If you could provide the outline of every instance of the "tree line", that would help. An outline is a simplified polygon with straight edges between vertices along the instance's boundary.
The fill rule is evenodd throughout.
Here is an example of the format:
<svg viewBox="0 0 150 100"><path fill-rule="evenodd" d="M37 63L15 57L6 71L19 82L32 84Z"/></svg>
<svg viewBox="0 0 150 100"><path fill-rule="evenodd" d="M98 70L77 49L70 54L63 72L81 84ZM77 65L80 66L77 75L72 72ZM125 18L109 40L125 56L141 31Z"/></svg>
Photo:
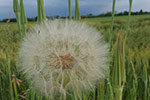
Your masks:
<svg viewBox="0 0 150 100"><path fill-rule="evenodd" d="M112 12L105 12L107 13L103 13L95 16L93 14L89 14L81 16L83 18L87 18L100 17L108 17L112 15ZM146 11L144 11L141 9L140 11L132 12L130 13L133 15L139 15L150 14L150 12ZM123 16L128 15L128 11L123 11L125 12L118 12L120 13L115 12L115 16ZM64 19L68 18L68 16L66 17L55 16L51 17L47 16L48 19ZM16 19L15 18L7 19L9 18L5 19L4 19L0 21L1 22L16 22ZM37 17L33 18L28 18L29 23L30 22L33 22L37 20Z"/></svg>

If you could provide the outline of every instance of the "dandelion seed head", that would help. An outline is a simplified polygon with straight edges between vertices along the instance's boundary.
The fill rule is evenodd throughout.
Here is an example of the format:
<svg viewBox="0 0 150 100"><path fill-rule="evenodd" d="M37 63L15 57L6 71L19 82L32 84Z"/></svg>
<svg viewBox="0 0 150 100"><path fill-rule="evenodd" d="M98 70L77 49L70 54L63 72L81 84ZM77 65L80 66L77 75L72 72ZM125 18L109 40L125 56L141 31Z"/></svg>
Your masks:
<svg viewBox="0 0 150 100"><path fill-rule="evenodd" d="M105 71L107 71L107 65L108 59L107 61L108 47L106 43L105 43L101 34L97 30L82 23L73 21L66 21L56 20L54 21L48 21L34 27L28 32L28 35L24 39L22 43L19 51L19 55L17 61L19 71L20 69L24 73L28 80L31 80L32 84L38 92L39 91L46 96L52 97L56 97L70 95L72 90L74 95L80 98L83 92L92 90L97 82L104 78L105 74Z"/></svg>

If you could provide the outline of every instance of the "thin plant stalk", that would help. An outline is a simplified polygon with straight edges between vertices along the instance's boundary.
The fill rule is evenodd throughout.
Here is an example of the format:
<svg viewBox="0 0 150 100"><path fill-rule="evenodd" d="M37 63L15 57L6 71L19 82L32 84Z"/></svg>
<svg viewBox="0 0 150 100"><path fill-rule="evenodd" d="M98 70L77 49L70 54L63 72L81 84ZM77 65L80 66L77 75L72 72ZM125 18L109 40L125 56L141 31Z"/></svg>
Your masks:
<svg viewBox="0 0 150 100"><path fill-rule="evenodd" d="M75 10L74 19L76 20L80 20L81 18L80 13L79 4L78 0L76 0L75 3Z"/></svg>
<svg viewBox="0 0 150 100"><path fill-rule="evenodd" d="M71 0L68 0L68 4L69 12L69 20L73 19L72 18L72 14L71 7Z"/></svg>
<svg viewBox="0 0 150 100"><path fill-rule="evenodd" d="M150 94L150 76L149 74L148 81L149 81L148 88L148 94ZM148 95L148 100L150 99L150 95Z"/></svg>
<svg viewBox="0 0 150 100"><path fill-rule="evenodd" d="M13 94L13 88L11 82L12 79L11 76L12 73L11 72L10 60L8 56L8 52L7 49L5 49L6 59L8 69L9 77L10 89L10 94L11 100L14 100L14 94L13 96L14 92Z"/></svg>
<svg viewBox="0 0 150 100"><path fill-rule="evenodd" d="M125 35L124 43L126 43L126 40L129 33L130 21L131 14L132 6L132 0L129 0L129 10L127 22L127 30L126 28L127 33ZM125 47L125 44L124 45Z"/></svg>
<svg viewBox="0 0 150 100"><path fill-rule="evenodd" d="M148 79L147 68L148 64L146 63L144 63L143 71L143 75L144 87L144 100L149 100L147 99L148 87Z"/></svg>
<svg viewBox="0 0 150 100"><path fill-rule="evenodd" d="M112 43L113 31L114 20L115 12L115 8L116 0L113 0L112 12L111 25L109 34L110 38L109 37L110 48L111 50Z"/></svg>
<svg viewBox="0 0 150 100"><path fill-rule="evenodd" d="M37 0L38 14L37 18L37 22L40 23L44 21L45 19L46 21L46 17L44 7L44 1L42 0Z"/></svg>
<svg viewBox="0 0 150 100"><path fill-rule="evenodd" d="M129 30L130 24L130 20L132 7L132 0L129 0L129 11L128 15L127 28L127 33Z"/></svg>
<svg viewBox="0 0 150 100"><path fill-rule="evenodd" d="M36 95L35 94L35 90L34 92L33 88L31 88L29 94L30 99L33 100L34 100Z"/></svg>
<svg viewBox="0 0 150 100"><path fill-rule="evenodd" d="M107 83L108 87L107 85L108 90L106 90L110 92L109 93L110 95L109 100L113 100L114 97L113 92L112 86L109 78L106 79ZM107 92L107 93L108 93L109 92Z"/></svg>
<svg viewBox="0 0 150 100"><path fill-rule="evenodd" d="M21 13L20 11L21 15L21 22L23 34L25 37L26 33L27 25L26 25L28 21L27 22L27 18L25 12L23 0L20 0L20 7Z"/></svg>
<svg viewBox="0 0 150 100"><path fill-rule="evenodd" d="M113 0L112 8L112 12L111 23L109 34L109 40L110 50L110 54L111 56L112 45L113 45L112 41L113 33L114 19L115 13L115 8L116 0ZM108 82L108 86L110 90L110 100L113 100L114 98L113 89L112 85L110 81L110 77L112 76L108 75L107 82ZM110 69L109 67L109 75L110 73L111 67Z"/></svg>
<svg viewBox="0 0 150 100"><path fill-rule="evenodd" d="M20 40L22 38L21 27L21 22L20 13L20 9L18 0L13 0L13 8L16 18L19 32Z"/></svg>
<svg viewBox="0 0 150 100"><path fill-rule="evenodd" d="M21 80L19 80L13 73L11 83L13 87L14 90L15 100L19 100L19 97L17 87L20 87Z"/></svg>
<svg viewBox="0 0 150 100"><path fill-rule="evenodd" d="M15 100L18 100L18 96L17 87L15 82L11 83L13 84L15 95Z"/></svg>
<svg viewBox="0 0 150 100"><path fill-rule="evenodd" d="M96 90L94 89L92 93L93 93L92 98L94 100L96 99Z"/></svg>
<svg viewBox="0 0 150 100"><path fill-rule="evenodd" d="M115 6L116 0L113 0L112 9L112 13L111 22L109 34L109 39L110 51L110 55L113 55L111 53L112 47L113 43L112 45L112 38L113 34L112 36L113 32L114 20L115 10ZM109 68L109 73L106 80L108 83L108 87L110 91L110 98L108 99L112 100L114 97L113 92L113 88L111 83L110 80L111 74L110 76L111 73L110 72L111 68Z"/></svg>
<svg viewBox="0 0 150 100"><path fill-rule="evenodd" d="M134 80L133 81L133 94L135 95L132 96L132 100L137 100L137 88L138 84L137 77L135 69L135 67L132 61L131 62L131 66L133 73Z"/></svg>
<svg viewBox="0 0 150 100"><path fill-rule="evenodd" d="M99 96L98 100L104 100L104 90L105 92L104 87L104 83L106 82L102 82L98 85L100 85L99 88L99 92L98 96ZM94 98L93 100L95 100Z"/></svg>

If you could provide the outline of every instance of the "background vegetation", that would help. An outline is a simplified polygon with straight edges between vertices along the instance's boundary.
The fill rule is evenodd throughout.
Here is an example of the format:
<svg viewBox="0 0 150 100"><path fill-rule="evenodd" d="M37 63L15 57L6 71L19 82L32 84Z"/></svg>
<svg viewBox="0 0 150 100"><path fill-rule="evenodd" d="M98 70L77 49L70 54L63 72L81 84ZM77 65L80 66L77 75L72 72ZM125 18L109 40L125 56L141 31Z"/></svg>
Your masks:
<svg viewBox="0 0 150 100"><path fill-rule="evenodd" d="M125 64L126 70L126 81L123 93L123 100L150 100L150 15L137 15L131 17L131 21L128 38L127 37L126 54L126 59L127 59ZM19 46L20 43L19 34L16 23L0 23L0 100L11 100L9 99L16 100L45 100L45 98L41 97L39 94L34 91L22 74L17 71L16 66L16 60L15 60ZM99 84L98 84L96 89L89 95L83 95L83 100L111 100L111 87L110 83L111 82L106 79ZM96 28L96 29L104 35L105 39L108 43L109 39L109 37L110 25L111 17L98 17L96 18L90 18L81 20L81 22L87 23L89 25ZM115 42L118 33L122 34L126 34L126 30L127 16L122 16L118 17L115 17L115 19L113 29L113 36L112 40ZM28 23L27 26L27 30L28 30L36 23L32 22L34 23ZM74 98L68 98L68 100L74 100ZM113 56L113 51L112 54ZM109 66L112 67L114 66ZM111 74L110 77L111 79Z"/></svg>

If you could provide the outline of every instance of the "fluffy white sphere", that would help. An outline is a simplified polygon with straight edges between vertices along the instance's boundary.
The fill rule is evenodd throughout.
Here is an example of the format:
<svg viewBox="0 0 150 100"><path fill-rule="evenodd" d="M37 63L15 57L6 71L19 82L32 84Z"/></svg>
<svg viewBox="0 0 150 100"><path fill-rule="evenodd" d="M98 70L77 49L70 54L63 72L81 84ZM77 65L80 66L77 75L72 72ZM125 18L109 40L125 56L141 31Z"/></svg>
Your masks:
<svg viewBox="0 0 150 100"><path fill-rule="evenodd" d="M32 84L35 88L35 89L39 91L46 96L52 97L56 97L70 95L73 93L77 98L80 98L83 92L87 92L91 90L95 87L96 82L104 78L104 74L108 67L106 63L107 63L107 59L108 49L107 45L104 41L103 38L97 30L82 23L73 21L64 21L57 20L53 21L48 21L43 23L32 28L28 34L24 39L19 50L18 64L18 68L25 74L28 80L31 80Z"/></svg>

